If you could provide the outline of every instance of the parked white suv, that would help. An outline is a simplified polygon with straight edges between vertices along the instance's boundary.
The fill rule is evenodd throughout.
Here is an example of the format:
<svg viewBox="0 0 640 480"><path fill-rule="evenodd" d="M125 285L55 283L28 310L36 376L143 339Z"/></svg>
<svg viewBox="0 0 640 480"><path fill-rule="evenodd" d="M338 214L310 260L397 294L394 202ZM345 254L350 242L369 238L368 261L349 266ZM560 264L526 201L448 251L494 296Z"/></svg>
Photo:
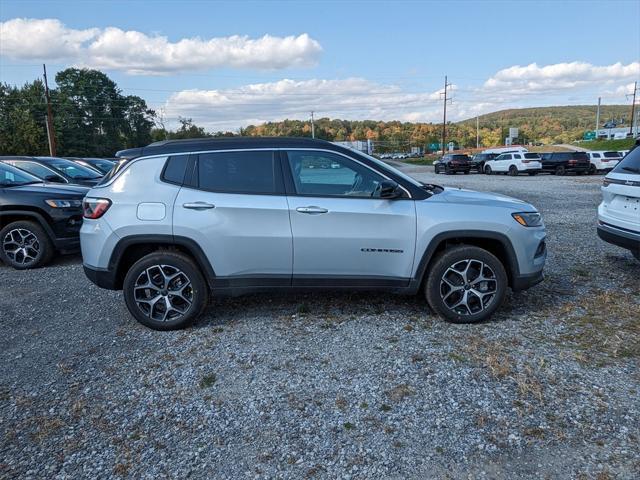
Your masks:
<svg viewBox="0 0 640 480"><path fill-rule="evenodd" d="M504 173L512 176L516 176L521 173L527 173L530 175L535 175L542 171L541 157L537 153L519 152L512 152L510 153L504 153L491 160L487 160L484 165L484 173L488 175L499 173Z"/></svg>
<svg viewBox="0 0 640 480"><path fill-rule="evenodd" d="M609 172L617 165L622 158L621 152L613 151L591 151L587 152L590 162L589 174L594 174L598 172Z"/></svg>
<svg viewBox="0 0 640 480"><path fill-rule="evenodd" d="M628 250L640 261L640 147L636 146L624 158L604 179L602 188L603 200L598 209L598 224L597 231L600 238L609 243L619 246Z"/></svg>
<svg viewBox="0 0 640 480"><path fill-rule="evenodd" d="M371 156L317 139L229 138L161 142L120 153L129 160L118 164L85 198L81 245L86 275L100 287L123 290L127 307L137 320L154 329L182 328L202 312L210 293L231 295L268 289L379 289L408 294L423 293L434 310L449 321L463 323L485 320L500 306L508 288L518 291L540 282L546 257L545 230L540 214L530 204L504 196L423 184ZM336 164L341 168L310 168Z"/></svg>

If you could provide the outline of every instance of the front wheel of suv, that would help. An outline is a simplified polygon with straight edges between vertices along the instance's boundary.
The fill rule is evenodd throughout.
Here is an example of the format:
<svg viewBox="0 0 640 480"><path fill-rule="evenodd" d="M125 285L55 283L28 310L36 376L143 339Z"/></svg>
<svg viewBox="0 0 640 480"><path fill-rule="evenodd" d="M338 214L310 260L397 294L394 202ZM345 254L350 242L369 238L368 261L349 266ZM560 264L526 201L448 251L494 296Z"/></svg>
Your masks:
<svg viewBox="0 0 640 480"><path fill-rule="evenodd" d="M200 270L190 257L177 252L161 251L147 255L136 262L128 271L123 282L123 288L126 305L132 315L141 323L150 328L157 330L173 330L186 327L201 314L208 302L208 286Z"/></svg>
<svg viewBox="0 0 640 480"><path fill-rule="evenodd" d="M487 175L492 175L492 170L491 166L487 165L484 168L484 173Z"/></svg>
<svg viewBox="0 0 640 480"><path fill-rule="evenodd" d="M0 259L6 264L16 269L21 270L40 267L49 262L54 252L54 249L48 236L41 226L34 222L30 221L16 221L5 226L0 232Z"/></svg>
<svg viewBox="0 0 640 480"><path fill-rule="evenodd" d="M478 247L467 245L461 245L447 250L440 254L435 260L430 269L425 285L425 295L428 303L434 311L448 321L455 323L472 323L482 321L490 317L502 303L505 297L508 285L506 272L500 260L488 251Z"/></svg>

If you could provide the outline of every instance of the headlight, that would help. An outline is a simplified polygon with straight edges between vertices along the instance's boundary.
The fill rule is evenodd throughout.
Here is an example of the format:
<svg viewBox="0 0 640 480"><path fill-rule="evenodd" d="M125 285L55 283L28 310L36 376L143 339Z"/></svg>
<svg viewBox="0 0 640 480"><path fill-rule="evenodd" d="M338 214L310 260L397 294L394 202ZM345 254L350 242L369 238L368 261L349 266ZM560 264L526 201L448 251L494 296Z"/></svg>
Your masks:
<svg viewBox="0 0 640 480"><path fill-rule="evenodd" d="M542 225L542 221L540 213L536 212L520 212L518 213L513 213L512 216L517 222L523 226L528 227L536 227Z"/></svg>
<svg viewBox="0 0 640 480"><path fill-rule="evenodd" d="M82 200L47 200L45 201L51 208L80 208L82 205Z"/></svg>

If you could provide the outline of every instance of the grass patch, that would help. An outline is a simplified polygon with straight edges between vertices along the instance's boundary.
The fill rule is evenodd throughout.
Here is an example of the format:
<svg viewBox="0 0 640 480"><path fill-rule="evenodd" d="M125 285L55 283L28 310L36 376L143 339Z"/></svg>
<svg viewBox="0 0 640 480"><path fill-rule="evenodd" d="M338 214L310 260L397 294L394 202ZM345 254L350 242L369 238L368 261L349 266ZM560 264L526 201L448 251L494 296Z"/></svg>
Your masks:
<svg viewBox="0 0 640 480"><path fill-rule="evenodd" d="M217 379L216 375L214 374L207 374L202 377L200 381L199 385L201 389L204 389L212 387L215 383Z"/></svg>
<svg viewBox="0 0 640 480"><path fill-rule="evenodd" d="M606 140L601 140L585 141L575 144L578 146L592 150L610 150L614 151L631 149L635 145L635 141L632 137L628 139Z"/></svg>
<svg viewBox="0 0 640 480"><path fill-rule="evenodd" d="M567 314L566 323L570 331L558 337L562 344L572 346L588 358L596 354L612 359L636 358L640 357L640 304L637 299L640 295L640 291L624 293L609 291L592 291L582 296L577 302L566 303L561 310Z"/></svg>
<svg viewBox="0 0 640 480"><path fill-rule="evenodd" d="M346 430L351 430L355 428L355 425L349 422L345 422L343 425L343 426L345 429Z"/></svg>

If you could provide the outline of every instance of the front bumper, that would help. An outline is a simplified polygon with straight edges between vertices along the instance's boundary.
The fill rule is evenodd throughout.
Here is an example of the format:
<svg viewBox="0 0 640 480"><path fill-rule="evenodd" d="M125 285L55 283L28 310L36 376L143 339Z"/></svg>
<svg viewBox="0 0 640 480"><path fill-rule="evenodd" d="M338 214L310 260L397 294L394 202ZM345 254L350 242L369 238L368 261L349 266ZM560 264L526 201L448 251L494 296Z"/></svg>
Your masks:
<svg viewBox="0 0 640 480"><path fill-rule="evenodd" d="M597 234L603 241L626 249L632 252L635 256L640 257L640 232L635 232L610 225L606 223L600 222L597 228Z"/></svg>
<svg viewBox="0 0 640 480"><path fill-rule="evenodd" d="M532 274L524 275L517 275L512 278L511 287L514 292L525 290L537 284L541 283L544 279L544 275L542 269L540 271Z"/></svg>

